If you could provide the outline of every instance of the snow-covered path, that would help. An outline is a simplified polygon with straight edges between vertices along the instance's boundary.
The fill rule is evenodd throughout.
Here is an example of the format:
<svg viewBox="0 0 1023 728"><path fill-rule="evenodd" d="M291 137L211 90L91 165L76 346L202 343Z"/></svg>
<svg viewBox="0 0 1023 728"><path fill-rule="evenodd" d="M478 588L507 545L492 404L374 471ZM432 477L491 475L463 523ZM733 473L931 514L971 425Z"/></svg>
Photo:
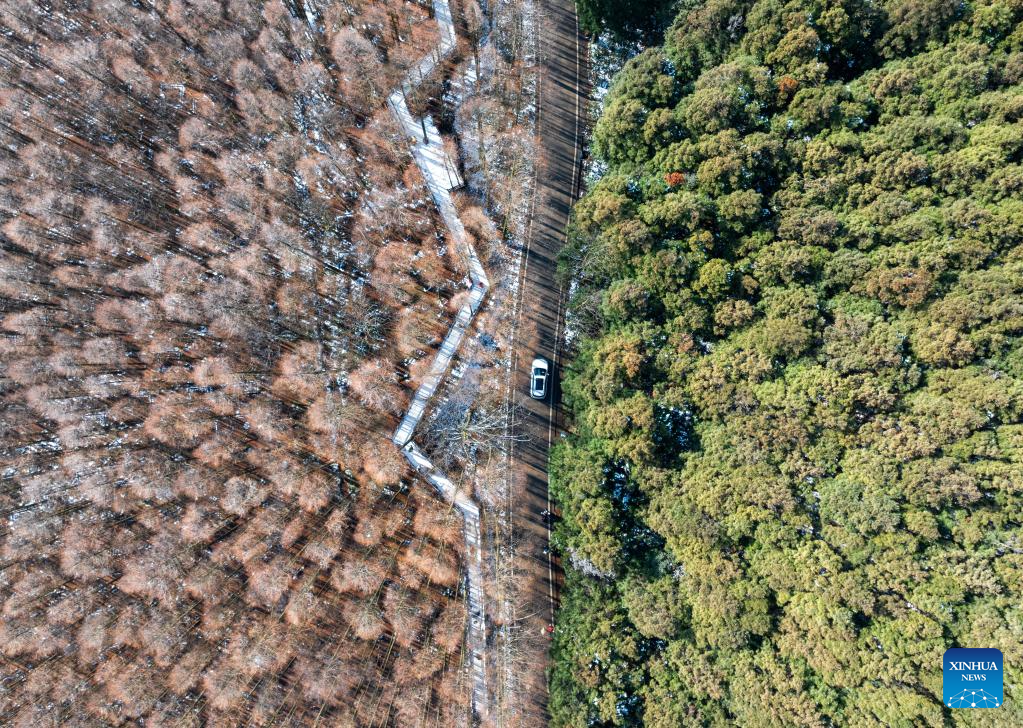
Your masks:
<svg viewBox="0 0 1023 728"><path fill-rule="evenodd" d="M482 560L480 530L480 511L469 493L462 491L422 453L411 439L430 401L450 367L452 359L487 293L490 283L459 217L450 191L460 184L456 166L446 153L442 138L431 118L415 119L408 107L405 99L435 68L440 61L454 50L456 39L448 0L432 0L440 36L440 44L412 69L401 86L388 96L389 108L412 144L413 157L425 179L451 240L468 264L470 291L465 304L460 309L392 439L416 471L459 511L463 519L463 532L466 548L466 589L470 618L467 630L467 643L472 679L472 707L477 716L484 719L488 711L485 664L486 628L482 583Z"/></svg>

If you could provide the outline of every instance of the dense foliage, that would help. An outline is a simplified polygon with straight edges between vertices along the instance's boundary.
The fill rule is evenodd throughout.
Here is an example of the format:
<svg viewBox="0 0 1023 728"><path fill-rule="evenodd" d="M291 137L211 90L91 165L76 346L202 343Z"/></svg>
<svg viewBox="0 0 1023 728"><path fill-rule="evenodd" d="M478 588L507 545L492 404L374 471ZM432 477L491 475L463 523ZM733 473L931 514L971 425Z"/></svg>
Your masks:
<svg viewBox="0 0 1023 728"><path fill-rule="evenodd" d="M592 138L603 172L578 205L566 268L579 281L571 312L581 340L565 389L577 433L552 456L553 483L563 516L558 543L572 564L556 635L551 704L554 725L868 726L1022 725L1023 711L1013 690L1023 659L1023 424L1023 32L1020 0L984 0L970 4L925 0L711 0L677 16L662 45L630 60L614 84ZM940 657L951 646L998 647L1005 653L1007 702L998 712L943 709Z"/></svg>
<svg viewBox="0 0 1023 728"><path fill-rule="evenodd" d="M590 33L597 34L608 32L621 41L647 41L658 35L671 20L671 10L675 3L671 0L637 0L633 2L621 2L621 0L576 0L577 11L581 25Z"/></svg>

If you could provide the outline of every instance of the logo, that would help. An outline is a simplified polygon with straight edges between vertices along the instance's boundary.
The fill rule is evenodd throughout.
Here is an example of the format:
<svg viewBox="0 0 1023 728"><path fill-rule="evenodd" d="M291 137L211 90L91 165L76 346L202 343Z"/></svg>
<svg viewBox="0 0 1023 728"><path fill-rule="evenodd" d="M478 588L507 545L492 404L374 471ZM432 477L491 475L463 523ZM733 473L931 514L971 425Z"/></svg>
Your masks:
<svg viewBox="0 0 1023 728"><path fill-rule="evenodd" d="M1003 701L1003 657L1000 650L991 648L949 648L943 655L943 702L947 708L999 708Z"/></svg>

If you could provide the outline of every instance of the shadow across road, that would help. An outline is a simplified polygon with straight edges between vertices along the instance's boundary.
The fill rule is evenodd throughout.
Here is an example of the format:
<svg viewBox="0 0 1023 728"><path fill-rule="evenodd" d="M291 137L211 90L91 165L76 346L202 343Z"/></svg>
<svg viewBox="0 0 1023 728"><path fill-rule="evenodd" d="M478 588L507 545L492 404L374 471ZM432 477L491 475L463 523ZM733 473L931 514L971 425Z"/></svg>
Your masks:
<svg viewBox="0 0 1023 728"><path fill-rule="evenodd" d="M562 341L564 334L565 293L557 281L557 255L565 243L571 207L581 191L583 144L588 99L587 42L578 27L573 0L546 0L541 4L544 17L541 23L542 74L538 108L541 167L538 171L535 205L522 262L513 369L513 398L517 413L511 457L511 494L513 525L519 544L518 552L529 558L528 585L521 586L532 595L531 605L541 628L554 624L561 578L560 565L549 549L550 529L554 519L548 486L548 457L550 448L559 436L564 422L561 405ZM550 391L546 400L533 400L529 395L530 363L535 356L546 357L552 368ZM545 653L529 657L539 670L547 665L546 641L538 643ZM546 714L546 692L541 710Z"/></svg>

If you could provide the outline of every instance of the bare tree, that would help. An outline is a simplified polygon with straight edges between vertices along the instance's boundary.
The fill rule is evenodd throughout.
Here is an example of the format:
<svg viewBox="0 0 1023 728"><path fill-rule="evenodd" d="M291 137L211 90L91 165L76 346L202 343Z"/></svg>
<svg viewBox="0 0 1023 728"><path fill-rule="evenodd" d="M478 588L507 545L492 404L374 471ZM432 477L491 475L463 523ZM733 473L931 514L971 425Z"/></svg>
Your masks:
<svg viewBox="0 0 1023 728"><path fill-rule="evenodd" d="M114 724L221 725L308 719L328 707L332 724L397 714L397 692L368 701L367 690L401 668L374 652L374 640L392 630L403 629L402 659L415 660L433 612L451 600L429 581L458 575L458 555L447 540L441 554L405 561L412 580L385 604L387 584L400 580L398 556L417 508L438 508L425 493L410 499L400 487L407 465L384 437L405 404L408 350L428 349L444 330L441 296L453 285L426 187L382 102L412 59L420 58L437 35L424 7L416 2L328 4L310 25L297 4L275 0L174 0L153 4L100 0L64 14L12 0L0 0L5 81L0 107L5 132L0 187L5 247L0 257L3 485L0 504L8 517L0 541L5 566L0 584L0 723L25 726ZM400 240L404 293L392 293L377 261L388 240ZM410 726L451 674L430 671L403 712Z"/></svg>

